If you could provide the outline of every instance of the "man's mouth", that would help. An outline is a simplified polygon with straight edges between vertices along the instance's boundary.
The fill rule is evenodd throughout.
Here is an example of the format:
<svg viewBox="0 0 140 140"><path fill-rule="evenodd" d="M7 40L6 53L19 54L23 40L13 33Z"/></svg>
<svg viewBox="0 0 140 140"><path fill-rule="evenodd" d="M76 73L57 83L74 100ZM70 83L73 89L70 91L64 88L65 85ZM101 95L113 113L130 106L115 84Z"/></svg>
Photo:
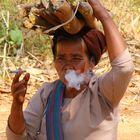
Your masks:
<svg viewBox="0 0 140 140"><path fill-rule="evenodd" d="M89 82L93 74L91 74L91 70L89 73L89 70L83 73L78 73L77 71L73 70L67 70L65 74L65 80L67 81L66 84L67 88L75 88L76 90L80 90L81 86L81 85L86 84Z"/></svg>

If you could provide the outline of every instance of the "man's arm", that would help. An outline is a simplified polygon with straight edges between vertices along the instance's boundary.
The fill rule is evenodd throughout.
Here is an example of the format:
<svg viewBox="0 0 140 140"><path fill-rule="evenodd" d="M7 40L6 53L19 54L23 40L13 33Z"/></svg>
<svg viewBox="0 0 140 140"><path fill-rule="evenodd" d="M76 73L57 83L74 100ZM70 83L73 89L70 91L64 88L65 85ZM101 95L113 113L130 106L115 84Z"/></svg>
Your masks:
<svg viewBox="0 0 140 140"><path fill-rule="evenodd" d="M99 20L100 20L103 26L106 40L107 46L108 51L110 60L111 61L118 56L124 51L126 47L124 42L117 28L117 27L111 17L107 11L101 4L99 1L100 0L88 0L93 9L95 17Z"/></svg>
<svg viewBox="0 0 140 140"><path fill-rule="evenodd" d="M16 134L22 134L24 132L25 128L25 122L22 109L23 109L23 105L26 92L27 88L27 85L30 75L29 76L28 72L20 82L19 79L22 73L22 71L19 71L15 76L12 83L11 90L13 98L12 106L11 108L11 112L8 120L8 124L11 130Z"/></svg>
<svg viewBox="0 0 140 140"><path fill-rule="evenodd" d="M99 81L99 87L101 94L105 96L110 102L113 106L119 105L118 104L124 93L125 92L132 75L134 69L130 54L129 53L127 48L126 50L126 46L113 20L109 14L108 14L107 10L103 7L99 1L100 0L89 0L89 2L91 5L93 9L95 17L100 20L103 26L106 40L108 53L111 63L112 68L110 72L103 74L105 75L100 76Z"/></svg>

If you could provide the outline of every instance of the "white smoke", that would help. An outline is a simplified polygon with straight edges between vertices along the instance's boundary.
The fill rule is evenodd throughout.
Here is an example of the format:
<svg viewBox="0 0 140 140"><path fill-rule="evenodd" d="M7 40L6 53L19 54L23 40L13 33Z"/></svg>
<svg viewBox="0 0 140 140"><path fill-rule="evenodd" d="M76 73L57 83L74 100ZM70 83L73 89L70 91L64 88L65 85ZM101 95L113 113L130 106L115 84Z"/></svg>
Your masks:
<svg viewBox="0 0 140 140"><path fill-rule="evenodd" d="M83 73L79 73L74 70L67 70L65 76L65 78L67 82L67 87L70 88L75 88L76 90L80 90L81 85L83 84L87 84L92 76L94 74L92 72L88 70L88 71Z"/></svg>

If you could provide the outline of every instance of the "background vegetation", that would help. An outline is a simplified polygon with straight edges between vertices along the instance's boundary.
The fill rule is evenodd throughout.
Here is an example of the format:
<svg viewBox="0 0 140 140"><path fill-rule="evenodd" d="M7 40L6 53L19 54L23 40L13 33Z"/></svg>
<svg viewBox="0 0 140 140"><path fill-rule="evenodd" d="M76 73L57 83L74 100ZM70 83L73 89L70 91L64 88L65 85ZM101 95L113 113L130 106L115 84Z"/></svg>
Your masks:
<svg viewBox="0 0 140 140"><path fill-rule="evenodd" d="M45 58L49 56L49 59L53 57L51 57L50 45L50 41L49 36L45 35L43 35L39 32L29 31L26 30L28 29L21 28L21 20L18 14L17 5L24 3L32 3L33 0L0 0L0 53L1 75L5 76L7 67L11 64L7 64L9 60L8 56L9 58L10 56L10 62L8 63L14 62L15 67L19 67L21 59L17 60L15 56L19 56L21 57L25 55L29 52L34 55L36 56L40 56L43 58ZM140 43L140 0L102 0L103 3L110 13L116 22L120 31L122 34L128 45L130 50L133 54L134 58L134 62L136 55L139 59Z"/></svg>

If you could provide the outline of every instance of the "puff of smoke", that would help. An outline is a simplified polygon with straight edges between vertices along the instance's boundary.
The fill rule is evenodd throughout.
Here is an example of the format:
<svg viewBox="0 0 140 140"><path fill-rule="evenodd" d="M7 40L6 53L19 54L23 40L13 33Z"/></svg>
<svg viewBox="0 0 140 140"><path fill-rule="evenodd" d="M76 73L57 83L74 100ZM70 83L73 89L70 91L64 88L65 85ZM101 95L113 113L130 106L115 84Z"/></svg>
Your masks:
<svg viewBox="0 0 140 140"><path fill-rule="evenodd" d="M80 90L81 85L83 84L87 84L92 76L94 74L89 70L83 73L78 73L74 70L67 70L65 76L66 82L67 80L67 85L65 85L69 88L75 88L76 90Z"/></svg>

